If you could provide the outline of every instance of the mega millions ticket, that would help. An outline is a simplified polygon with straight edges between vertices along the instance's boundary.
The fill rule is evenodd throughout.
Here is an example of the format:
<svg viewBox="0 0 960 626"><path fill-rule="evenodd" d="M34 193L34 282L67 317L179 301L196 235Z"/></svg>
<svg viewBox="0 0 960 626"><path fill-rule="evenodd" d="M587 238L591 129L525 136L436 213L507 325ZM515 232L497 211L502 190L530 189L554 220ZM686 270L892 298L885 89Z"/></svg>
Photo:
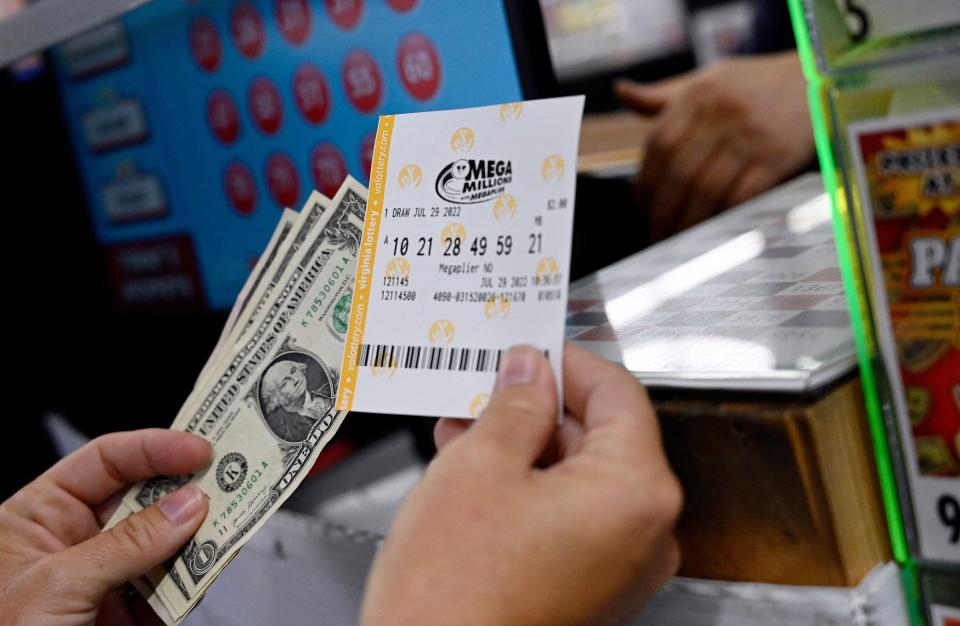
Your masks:
<svg viewBox="0 0 960 626"><path fill-rule="evenodd" d="M545 352L560 382L575 191L576 163L583 97L566 97L457 110L380 117L374 150L369 201L361 245L338 398L339 409L384 413L475 418L487 401L505 350L515 344L529 344Z"/></svg>

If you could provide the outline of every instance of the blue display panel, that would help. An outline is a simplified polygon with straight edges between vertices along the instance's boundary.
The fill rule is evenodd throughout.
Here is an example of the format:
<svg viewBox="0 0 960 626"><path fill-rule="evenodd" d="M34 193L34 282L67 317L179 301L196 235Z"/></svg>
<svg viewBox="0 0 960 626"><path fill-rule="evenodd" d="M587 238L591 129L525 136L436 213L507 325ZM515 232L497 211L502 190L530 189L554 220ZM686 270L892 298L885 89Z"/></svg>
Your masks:
<svg viewBox="0 0 960 626"><path fill-rule="evenodd" d="M97 236L107 249L118 301L129 305L162 303L228 309L274 228L283 205L299 208L314 187L331 196L347 172L365 182L379 114L474 106L521 99L521 90L502 0L392 0L158 0L65 44L56 52L64 102Z"/></svg>

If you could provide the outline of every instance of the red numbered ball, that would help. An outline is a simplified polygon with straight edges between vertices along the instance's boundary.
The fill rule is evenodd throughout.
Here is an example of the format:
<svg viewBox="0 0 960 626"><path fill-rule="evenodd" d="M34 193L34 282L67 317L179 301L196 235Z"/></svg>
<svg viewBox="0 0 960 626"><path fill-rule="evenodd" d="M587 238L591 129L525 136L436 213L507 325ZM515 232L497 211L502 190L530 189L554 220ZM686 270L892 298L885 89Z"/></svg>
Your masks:
<svg viewBox="0 0 960 626"><path fill-rule="evenodd" d="M417 0L388 0L388 4L395 10L399 12L408 12L417 4Z"/></svg>
<svg viewBox="0 0 960 626"><path fill-rule="evenodd" d="M279 129L282 123L283 113L283 106L279 90L271 80L265 77L256 78L251 84L247 96L249 112L256 126L264 133L270 135L275 134Z"/></svg>
<svg viewBox="0 0 960 626"><path fill-rule="evenodd" d="M295 45L299 45L305 42L309 36L312 22L311 10L307 0L274 0L274 13L281 33L285 40Z"/></svg>
<svg viewBox="0 0 960 626"><path fill-rule="evenodd" d="M263 52L266 41L266 32L262 16L255 6L250 1L245 1L234 6L230 16L230 22L231 34L234 44L243 56L249 59L258 58Z"/></svg>
<svg viewBox="0 0 960 626"><path fill-rule="evenodd" d="M253 173L243 162L235 161L228 165L224 172L224 189L230 205L241 215L248 215L254 210L257 200L257 190Z"/></svg>
<svg viewBox="0 0 960 626"><path fill-rule="evenodd" d="M325 0L326 9L331 18L336 25L342 29L347 30L353 28L359 23L363 10L363 0Z"/></svg>
<svg viewBox="0 0 960 626"><path fill-rule="evenodd" d="M195 18L191 24L189 32L189 45L194 60L200 68L208 72L212 72L219 68L222 58L222 42L216 26L211 18L202 15Z"/></svg>
<svg viewBox="0 0 960 626"><path fill-rule="evenodd" d="M342 69L342 81L349 100L353 106L363 113L369 113L375 110L381 101L383 86L381 74L375 60L367 51L359 49L351 52L344 61Z"/></svg>
<svg viewBox="0 0 960 626"><path fill-rule="evenodd" d="M275 153L268 158L266 165L266 176L267 186L271 196L276 203L282 207L290 207L296 204L300 194L300 184L298 172L292 159L284 153Z"/></svg>
<svg viewBox="0 0 960 626"><path fill-rule="evenodd" d="M206 112L208 123L213 133L218 140L227 145L234 143L239 136L240 130L238 110L233 98L226 90L218 89L211 93L207 101Z"/></svg>
<svg viewBox="0 0 960 626"><path fill-rule="evenodd" d="M362 138L360 149L360 155L361 169L364 176L369 180L369 174L372 168L373 154L376 137L376 132L370 132Z"/></svg>
<svg viewBox="0 0 960 626"><path fill-rule="evenodd" d="M420 33L410 33L403 38L398 49L397 60L397 68L403 84L407 91L416 99L422 101L428 100L436 94L441 78L441 71L440 60L435 47L429 39Z"/></svg>
<svg viewBox="0 0 960 626"><path fill-rule="evenodd" d="M294 76L293 85L294 98L298 110L305 120L313 124L319 124L325 121L329 115L331 98L327 82L322 72L315 66L308 62L300 66Z"/></svg>
<svg viewBox="0 0 960 626"><path fill-rule="evenodd" d="M332 198L336 193L347 174L346 163L341 153L332 143L322 143L313 150L310 160L311 171L316 187L325 195Z"/></svg>

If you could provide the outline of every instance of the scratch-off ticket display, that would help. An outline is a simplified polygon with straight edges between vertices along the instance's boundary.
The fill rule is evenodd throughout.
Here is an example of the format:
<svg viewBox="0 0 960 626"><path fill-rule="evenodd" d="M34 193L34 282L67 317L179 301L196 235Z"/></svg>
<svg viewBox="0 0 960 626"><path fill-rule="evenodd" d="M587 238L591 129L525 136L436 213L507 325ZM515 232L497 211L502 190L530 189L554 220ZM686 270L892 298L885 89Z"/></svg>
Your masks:
<svg viewBox="0 0 960 626"><path fill-rule="evenodd" d="M960 562L960 109L949 109L916 116L867 121L851 125L849 133L862 200L863 219L872 266L868 275L880 351L891 385L922 557L935 561Z"/></svg>
<svg viewBox="0 0 960 626"><path fill-rule="evenodd" d="M338 398L341 409L384 413L475 418L486 404L505 350L516 344L529 344L545 352L560 382L573 216L577 150L584 98L569 97L467 109L381 117L375 141L370 191Z"/></svg>

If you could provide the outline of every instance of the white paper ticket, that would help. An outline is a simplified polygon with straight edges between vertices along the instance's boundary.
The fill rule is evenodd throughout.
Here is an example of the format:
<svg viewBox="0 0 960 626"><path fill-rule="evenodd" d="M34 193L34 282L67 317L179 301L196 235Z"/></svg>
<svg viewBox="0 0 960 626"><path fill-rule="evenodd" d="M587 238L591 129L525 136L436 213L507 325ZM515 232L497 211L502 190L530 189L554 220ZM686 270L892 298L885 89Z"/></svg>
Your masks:
<svg viewBox="0 0 960 626"><path fill-rule="evenodd" d="M379 413L461 417L477 417L489 397L504 351L514 344L528 344L545 351L560 383L573 217L577 152L584 97L566 97L476 108L380 117L374 152L370 191L338 395L339 409Z"/></svg>

